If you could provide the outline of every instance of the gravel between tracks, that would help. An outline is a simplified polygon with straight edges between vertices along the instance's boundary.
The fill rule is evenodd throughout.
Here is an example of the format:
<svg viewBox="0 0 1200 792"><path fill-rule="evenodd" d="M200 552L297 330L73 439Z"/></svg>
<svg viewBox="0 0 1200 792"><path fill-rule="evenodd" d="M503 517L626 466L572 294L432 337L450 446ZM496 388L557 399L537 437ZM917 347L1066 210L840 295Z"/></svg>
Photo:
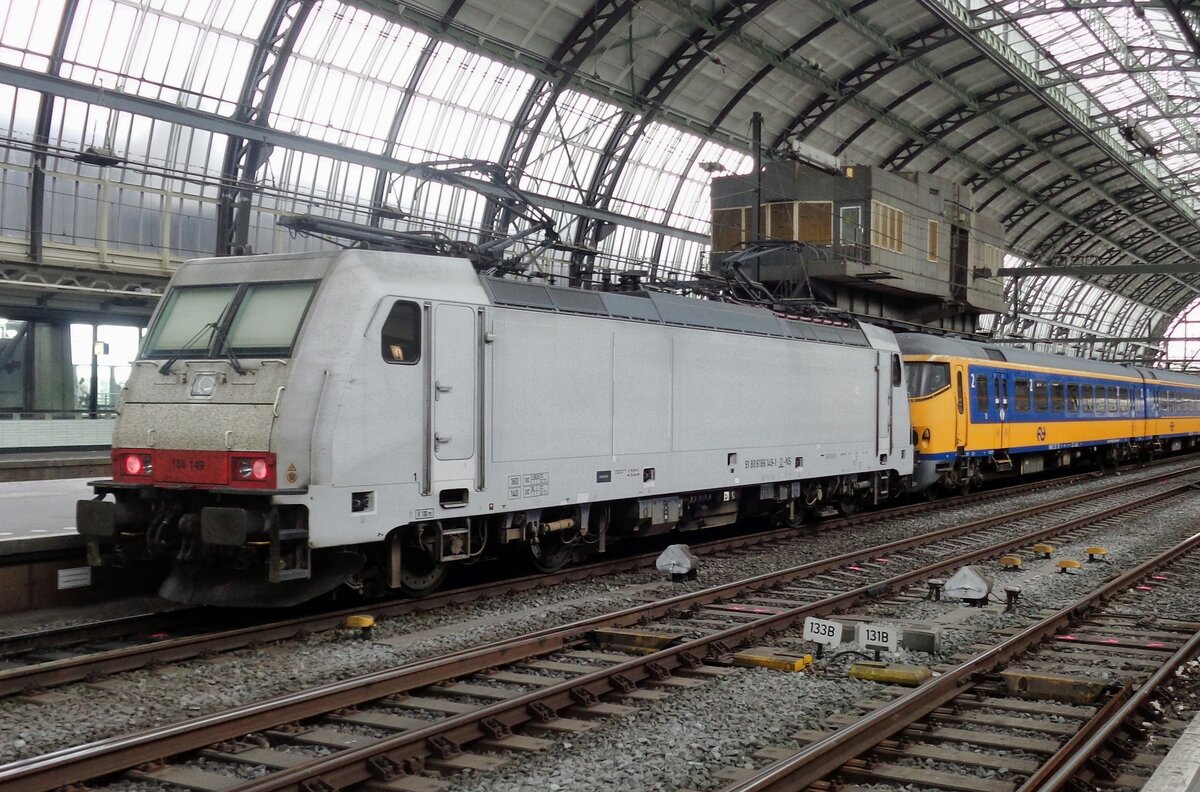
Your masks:
<svg viewBox="0 0 1200 792"><path fill-rule="evenodd" d="M14 699L0 700L0 762L7 762L94 740L208 713L501 638L604 613L650 599L791 566L968 519L984 517L1015 505L1011 500L881 523L849 531L817 534L788 545L771 545L716 559L704 559L699 582L674 586L650 570L621 574L544 590L514 594L380 623L375 630L375 641L365 642L339 631L168 667L119 675L100 688L82 684L56 689L44 705ZM721 747L731 738L729 724L745 718L747 736L754 718L763 719L761 701L771 701L771 713L802 713L786 719L790 730L828 708L833 712L860 697L859 684L827 679L828 694L814 695L798 676L748 671L733 681L674 695L660 706L646 707L628 725L664 749L654 783L673 788L687 785L684 780L709 771L704 758L714 748L737 758L736 746ZM617 720L551 753L563 761L573 756L592 755L580 765L576 789L593 789L608 773L603 761L617 761L615 745L601 759L583 748L619 725ZM1112 478L1039 491L1013 499L1021 505L1032 505L1069 494L1104 489ZM670 715L691 711L693 701L697 710L678 720L679 741L668 743ZM685 740L689 733L703 734L706 722L711 724L711 742ZM1163 468L1122 476L1122 480L1163 475ZM729 710L704 700L710 694L729 699ZM407 635L413 638L394 647L380 642ZM764 727L759 742L783 736ZM518 788L497 776L495 789ZM667 717L662 730L653 727L652 719ZM638 788L624 781L613 781L624 788Z"/></svg>
<svg viewBox="0 0 1200 792"><path fill-rule="evenodd" d="M786 737L798 730L816 728L818 720L830 714L856 712L855 702L884 699L878 686L844 677L844 671L857 657L846 655L823 665L823 678L758 669L740 669L737 676L710 683L652 706L645 706L633 718L609 720L600 728L505 772L458 777L454 788L460 792L509 792L532 789L558 791L708 789L725 784L714 774L725 768L763 766L751 754L765 746L796 748ZM1103 542L1114 563L1086 565L1076 574L1058 574L1050 561L1040 570L1029 569L1021 574L1021 609L1012 615L975 609L953 628L943 629L939 656L903 651L895 661L928 664L942 662L976 642L993 640L996 628L1030 625L1039 609L1060 608L1150 552L1186 538L1200 528L1200 496L1139 521L1137 535L1104 530L1056 551L1056 558L1086 558L1085 547ZM919 602L895 606L876 606L866 611L884 620L927 621L963 608L953 603ZM1154 612L1165 615L1170 609L1195 610L1194 598L1189 601L1186 587L1159 590ZM980 777L1011 777L1015 774L980 770ZM994 579L998 589L1009 583L1001 573Z"/></svg>

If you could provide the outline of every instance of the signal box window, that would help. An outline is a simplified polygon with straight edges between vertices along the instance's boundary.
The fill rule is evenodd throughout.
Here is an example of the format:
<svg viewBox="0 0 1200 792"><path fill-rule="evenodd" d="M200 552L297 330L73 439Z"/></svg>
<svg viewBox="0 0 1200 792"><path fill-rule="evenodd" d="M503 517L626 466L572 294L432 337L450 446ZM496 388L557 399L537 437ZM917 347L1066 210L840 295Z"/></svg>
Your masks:
<svg viewBox="0 0 1200 792"><path fill-rule="evenodd" d="M421 310L415 303L399 301L393 305L383 326L381 337L381 350L383 359L389 363L411 365L419 361L421 346L420 332L421 326Z"/></svg>

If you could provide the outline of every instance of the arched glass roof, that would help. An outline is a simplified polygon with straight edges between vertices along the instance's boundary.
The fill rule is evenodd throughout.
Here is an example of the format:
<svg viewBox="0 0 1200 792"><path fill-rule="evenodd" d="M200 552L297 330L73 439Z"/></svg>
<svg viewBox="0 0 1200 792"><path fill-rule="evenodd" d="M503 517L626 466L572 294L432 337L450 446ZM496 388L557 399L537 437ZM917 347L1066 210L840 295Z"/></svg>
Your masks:
<svg viewBox="0 0 1200 792"><path fill-rule="evenodd" d="M993 328L1114 359L1149 360L1160 353L1155 341L1200 292L1196 104L1200 96L1200 13L1182 0L820 0L695 5L679 0L434 1L354 0L0 0L0 109L6 142L0 167L0 290L10 297L26 285L51 302L69 289L103 295L157 288L179 259L250 247L257 251L307 250L327 243L293 236L275 223L282 216L307 213L396 229L435 227L462 238L498 233L514 222L501 206L468 189L427 179L413 164L446 159L496 161L555 218L563 244L542 266L562 273L582 264L688 273L703 265L709 229L708 183L713 172L747 172L750 113L762 113L768 156L796 156L831 167L858 163L934 173L973 188L976 206L1004 223L1014 267L1038 267L1036 274L1007 282L1012 312L994 317Z"/></svg>

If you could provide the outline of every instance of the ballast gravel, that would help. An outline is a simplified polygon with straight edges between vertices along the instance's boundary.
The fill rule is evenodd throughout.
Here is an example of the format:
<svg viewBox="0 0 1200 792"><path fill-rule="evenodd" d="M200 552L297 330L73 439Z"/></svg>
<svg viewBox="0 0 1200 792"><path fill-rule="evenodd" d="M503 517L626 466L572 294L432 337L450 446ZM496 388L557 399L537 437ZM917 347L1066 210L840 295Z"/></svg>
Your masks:
<svg viewBox="0 0 1200 792"><path fill-rule="evenodd" d="M668 583L652 570L625 573L544 590L512 594L377 624L374 641L360 641L350 632L334 631L205 660L118 675L99 687L82 684L55 689L42 705L11 698L0 701L0 763L204 714L602 613L684 591L729 582L1013 508L1014 503L1032 505L1076 492L1096 491L1112 485L1107 478L941 513L872 524L854 530L798 536L796 542L752 548L717 559L702 559L700 581L679 585ZM606 721L599 729L563 742L543 757L523 762L513 777L480 775L475 787L470 776L458 777L468 789L526 789L533 773L544 772L547 789L600 789L609 779L624 789L712 785L712 773L728 764L749 761L750 753L831 712L848 712L867 684L841 678L822 679L757 670L742 670L731 678L677 693L659 705L641 705L636 717ZM965 630L943 633L943 656L974 640ZM636 783L621 779L626 744L631 763L641 751ZM981 612L980 637L1007 618ZM1045 607L1031 582L1022 596L1025 607ZM1161 468L1125 475L1124 480L1165 475ZM1138 525L1139 537L1151 533L1144 521ZM1112 549L1118 537L1107 535L1104 542ZM1131 547L1145 539L1130 539ZM898 614L896 618L925 618Z"/></svg>
<svg viewBox="0 0 1200 792"><path fill-rule="evenodd" d="M737 674L641 709L636 717L606 721L600 729L584 734L506 772L456 776L456 792L515 792L529 789L572 790L630 790L711 789L729 783L716 774L731 768L765 767L766 761L753 759L754 752L766 747L798 748L787 736L802 729L819 728L818 722L829 715L862 713L858 706L865 700L886 700L879 686L847 678L844 671L857 659L852 644L821 665L820 676L740 668ZM1056 550L1055 558L1086 558L1086 547L1103 542L1113 563L1085 565L1076 573L1060 573L1043 569L1039 574L1025 573L1019 610L1014 615L981 610L942 632L938 656L904 650L889 659L900 663L937 664L977 642L994 642L997 629L1031 625L1042 609L1058 609L1096 587L1099 582L1194 533L1200 525L1200 498L1189 498L1186 503L1173 503L1170 512L1160 512L1138 521L1136 536L1103 529ZM880 605L861 611L886 619L930 622L962 606L953 602L920 601L901 605ZM977 768L976 777L1015 779L1020 774ZM1029 759L1024 753L982 748L964 748L980 753ZM881 790L921 790L919 786L877 786ZM1014 732L977 725L970 728L1009 734ZM1089 653L1080 653L1079 663L1092 665ZM962 770L942 765L929 765L930 769ZM998 573L995 586L1002 587L1003 579Z"/></svg>

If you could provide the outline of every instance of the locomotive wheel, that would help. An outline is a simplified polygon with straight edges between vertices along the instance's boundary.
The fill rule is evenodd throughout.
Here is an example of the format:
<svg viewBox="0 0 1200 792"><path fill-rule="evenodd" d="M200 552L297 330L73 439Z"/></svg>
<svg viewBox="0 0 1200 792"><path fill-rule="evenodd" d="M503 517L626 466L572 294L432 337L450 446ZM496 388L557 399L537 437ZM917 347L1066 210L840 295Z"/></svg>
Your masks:
<svg viewBox="0 0 1200 792"><path fill-rule="evenodd" d="M862 509L862 505L855 497L846 497L841 499L836 503L836 507L841 516L848 517L858 513Z"/></svg>
<svg viewBox="0 0 1200 792"><path fill-rule="evenodd" d="M538 542L531 542L527 545L529 561L535 570L542 573L552 573L558 571L571 560L574 550L574 545L566 543L558 533L543 535Z"/></svg>
<svg viewBox="0 0 1200 792"><path fill-rule="evenodd" d="M424 549L418 546L405 546L401 555L401 584L398 590L406 596L415 597L426 596L440 587L449 573L449 564L435 561Z"/></svg>

